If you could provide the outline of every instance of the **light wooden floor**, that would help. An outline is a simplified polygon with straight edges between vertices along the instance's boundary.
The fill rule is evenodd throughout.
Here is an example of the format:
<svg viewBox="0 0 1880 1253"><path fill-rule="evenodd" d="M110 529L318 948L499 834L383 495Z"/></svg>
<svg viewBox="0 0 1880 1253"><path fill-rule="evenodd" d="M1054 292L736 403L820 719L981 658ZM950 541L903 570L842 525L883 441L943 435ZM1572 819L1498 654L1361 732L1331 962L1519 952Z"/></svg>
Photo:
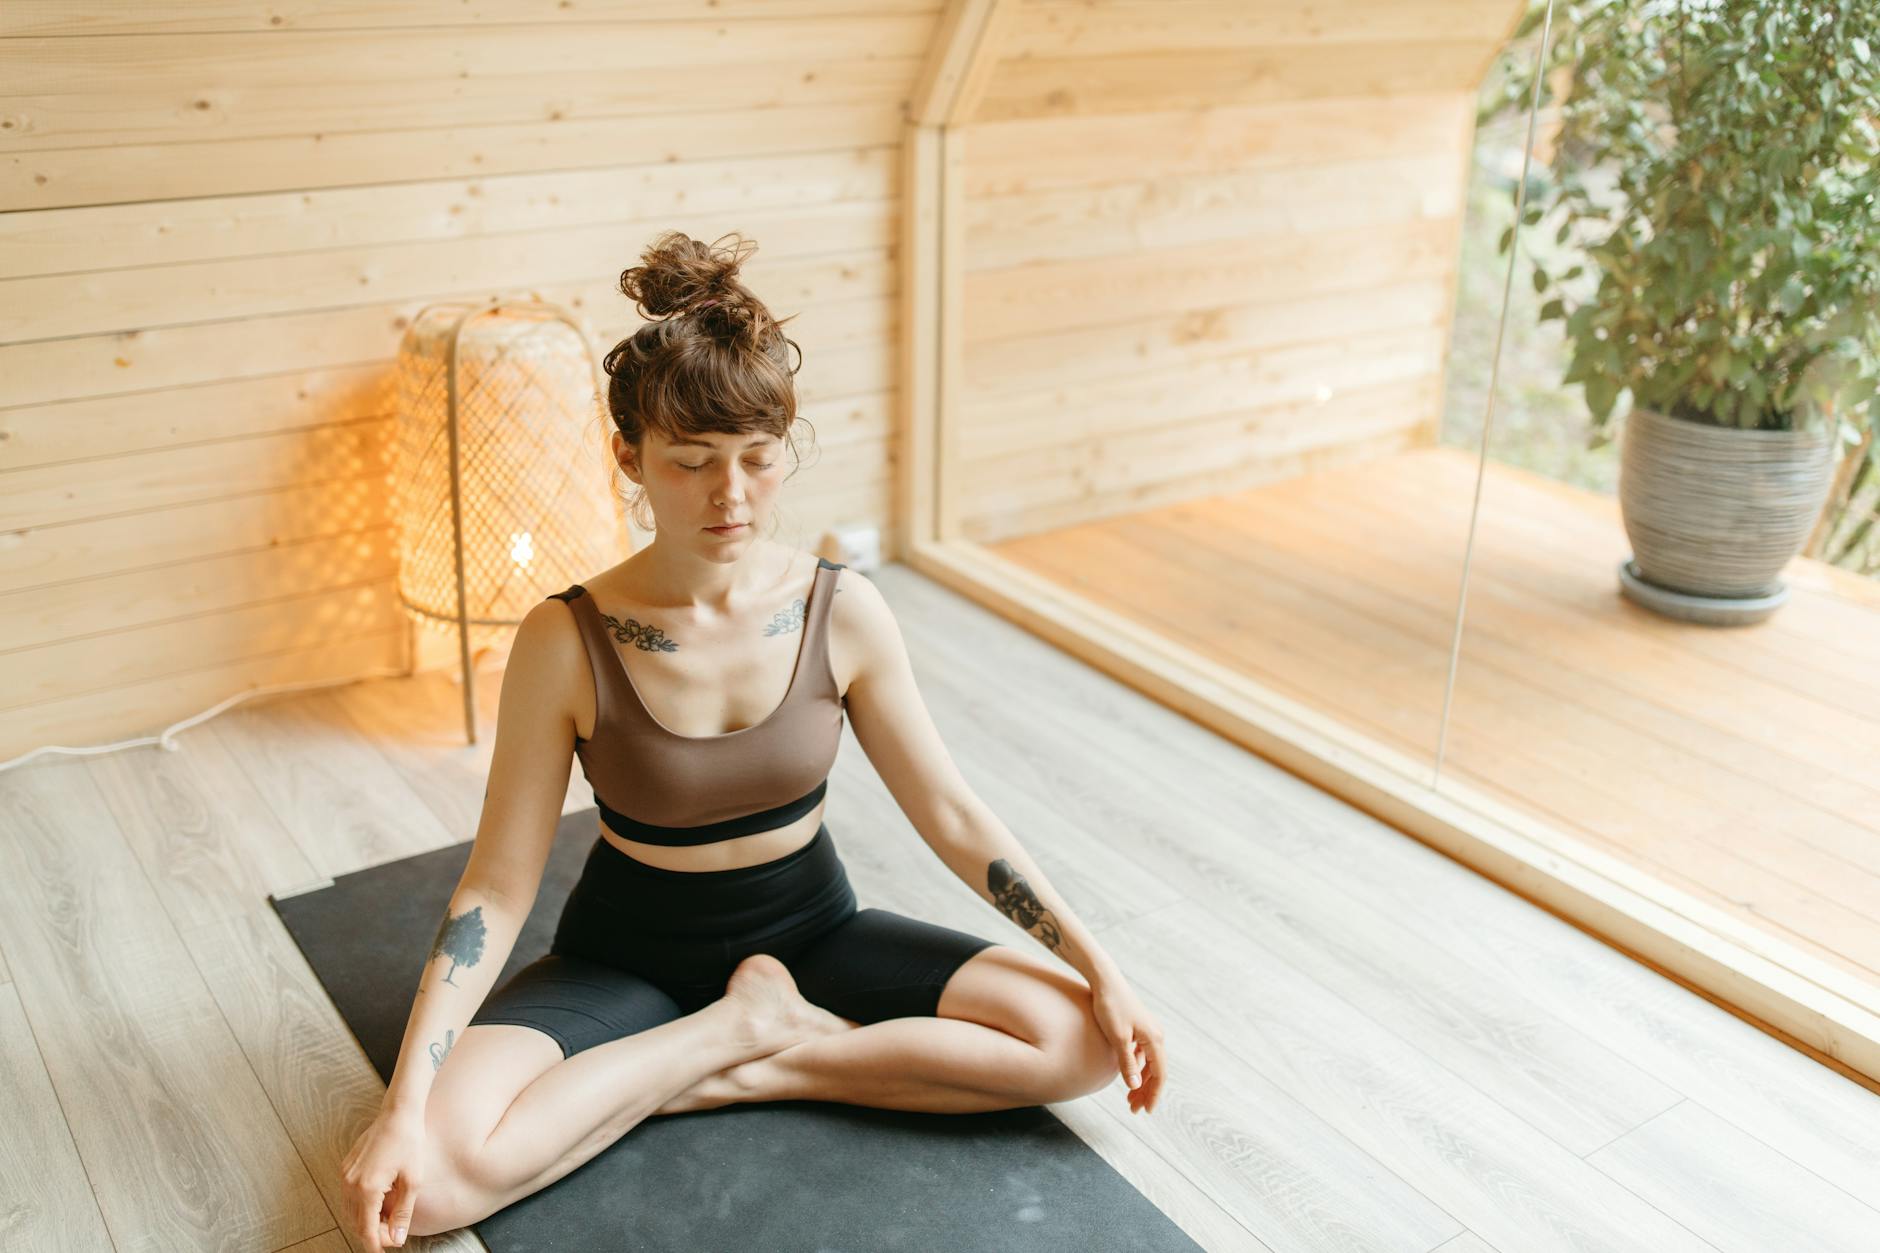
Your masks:
<svg viewBox="0 0 1880 1253"><path fill-rule="evenodd" d="M929 704L964 774L1090 924L1169 1032L1171 1086L1155 1116L1130 1116L1121 1085L1056 1109L1062 1118L1209 1250L1475 1252L1869 1250L1880 1223L1880 1098L1523 901L898 565L875 576L896 608ZM182 735L183 750L37 763L0 776L0 1106L0 1244L9 1249L317 1249L336 1253L334 1165L377 1101L379 1085L263 900L266 893L469 837L489 746L462 746L454 688L434 679L370 684L240 706ZM863 899L1021 945L1036 943L976 898L919 842L850 736L838 760L828 821Z"/></svg>
<svg viewBox="0 0 1880 1253"><path fill-rule="evenodd" d="M1631 552L1615 500L1492 462L1483 495L1442 779L1462 781L1628 861L1754 926L1773 931L1880 993L1880 583L1804 558L1788 567L1793 599L1763 624L1727 629L1672 622L1620 596L1615 567ZM1433 766L1477 459L1453 448L1429 448L1284 480L1240 493L1126 515L988 546L1002 556L1061 583L1426 764Z"/></svg>

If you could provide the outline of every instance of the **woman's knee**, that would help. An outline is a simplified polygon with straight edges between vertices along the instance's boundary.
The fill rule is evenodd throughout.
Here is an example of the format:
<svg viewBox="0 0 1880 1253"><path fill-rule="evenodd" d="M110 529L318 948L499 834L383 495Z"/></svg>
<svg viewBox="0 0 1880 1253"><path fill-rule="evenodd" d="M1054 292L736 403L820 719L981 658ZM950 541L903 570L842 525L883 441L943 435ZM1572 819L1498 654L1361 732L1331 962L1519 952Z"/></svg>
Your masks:
<svg viewBox="0 0 1880 1253"><path fill-rule="evenodd" d="M434 1188L421 1191L417 1199L408 1233L409 1237L425 1237L455 1230L478 1220L485 1215L470 1214L456 1198L450 1196L443 1189Z"/></svg>
<svg viewBox="0 0 1880 1253"><path fill-rule="evenodd" d="M425 1157L412 1232L430 1235L478 1221L501 1206L493 1201L513 1182L503 1163L492 1160L488 1149L490 1136L521 1092L541 1074L562 1060L561 1048L541 1032L504 1024L479 1024L467 1030L438 1073L426 1101Z"/></svg>
<svg viewBox="0 0 1880 1253"><path fill-rule="evenodd" d="M427 1143L425 1174L419 1190L411 1231L415 1234L434 1234L475 1223L565 1173L558 1168L549 1170L550 1179L526 1163L507 1159L487 1141L439 1140Z"/></svg>
<svg viewBox="0 0 1880 1253"><path fill-rule="evenodd" d="M1048 1099L1054 1101L1069 1100L1101 1090L1121 1073L1120 1058L1095 1016L1090 988L1080 982L1076 988L1064 990L1061 995L1062 1009L1040 1046L1051 1060L1056 1090Z"/></svg>
<svg viewBox="0 0 1880 1253"><path fill-rule="evenodd" d="M428 1141L424 1169L420 1179L409 1234L415 1236L426 1236L457 1229L487 1216L496 1207L485 1204L488 1193L483 1181L477 1178L475 1167L466 1160L471 1156L466 1146Z"/></svg>
<svg viewBox="0 0 1880 1253"><path fill-rule="evenodd" d="M465 1030L436 1076L426 1102L427 1138L451 1145L480 1146L524 1089L564 1058L561 1046L541 1030L510 1024L475 1024Z"/></svg>
<svg viewBox="0 0 1880 1253"><path fill-rule="evenodd" d="M1041 1054L1029 1089L1045 1102L1073 1099L1104 1087L1120 1071L1116 1057L1094 1015L1091 990L1084 978L1050 964L1037 955L995 944L965 962L944 987L941 1013L994 1026L1033 1046Z"/></svg>

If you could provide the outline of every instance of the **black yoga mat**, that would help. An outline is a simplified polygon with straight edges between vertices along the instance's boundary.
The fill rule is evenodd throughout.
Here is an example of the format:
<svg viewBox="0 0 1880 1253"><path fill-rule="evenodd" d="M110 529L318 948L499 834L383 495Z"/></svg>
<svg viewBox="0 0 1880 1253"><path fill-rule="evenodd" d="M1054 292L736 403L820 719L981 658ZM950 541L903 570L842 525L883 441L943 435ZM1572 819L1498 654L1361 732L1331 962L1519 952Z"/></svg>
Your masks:
<svg viewBox="0 0 1880 1253"><path fill-rule="evenodd" d="M1200 1247L1043 1106L965 1115L884 1110L831 1102L780 1100L647 1118L576 1171L474 1225L493 1253L606 1251L872 1253L889 1250L1009 1250L1025 1253L1196 1251ZM472 847L467 842L341 876L332 885L271 902L381 1077L389 1080L424 959ZM563 816L537 901L496 984L546 951L562 906L596 837L596 810L590 808Z"/></svg>

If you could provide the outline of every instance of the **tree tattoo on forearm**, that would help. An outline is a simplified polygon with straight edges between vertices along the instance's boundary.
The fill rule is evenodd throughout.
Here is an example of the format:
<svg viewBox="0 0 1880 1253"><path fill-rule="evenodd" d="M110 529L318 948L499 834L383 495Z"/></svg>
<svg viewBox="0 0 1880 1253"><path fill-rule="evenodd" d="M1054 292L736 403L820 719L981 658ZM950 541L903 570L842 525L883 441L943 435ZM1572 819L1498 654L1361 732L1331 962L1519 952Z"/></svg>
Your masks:
<svg viewBox="0 0 1880 1253"><path fill-rule="evenodd" d="M451 958L452 966L442 979L456 987L451 977L459 966L473 966L481 959L487 929L481 917L481 908L478 904L466 912L455 917L446 916L434 939L427 961L442 954Z"/></svg>
<svg viewBox="0 0 1880 1253"><path fill-rule="evenodd" d="M459 966L474 966L482 957L487 929L481 915L481 906L477 905L452 918L447 911L430 948L426 962L441 955L450 958L451 966L442 978L443 982L456 986L452 977ZM455 1043L455 1029L446 1029L442 1042L432 1041L426 1049L435 1073L441 1069Z"/></svg>
<svg viewBox="0 0 1880 1253"><path fill-rule="evenodd" d="M1021 874L1005 859L997 859L989 865L988 886L995 906L1027 932L1033 932L1046 947L1057 953L1062 941L1062 934L1057 922Z"/></svg>

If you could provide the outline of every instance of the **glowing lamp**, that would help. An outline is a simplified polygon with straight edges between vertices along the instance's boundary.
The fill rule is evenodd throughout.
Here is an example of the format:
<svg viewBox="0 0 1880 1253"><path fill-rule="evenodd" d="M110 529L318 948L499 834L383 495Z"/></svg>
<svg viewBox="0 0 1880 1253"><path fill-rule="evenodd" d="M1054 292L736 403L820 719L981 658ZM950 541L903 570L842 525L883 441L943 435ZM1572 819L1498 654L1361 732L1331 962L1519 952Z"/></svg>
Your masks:
<svg viewBox="0 0 1880 1253"><path fill-rule="evenodd" d="M397 360L397 426L391 502L399 554L398 595L419 630L455 631L459 646L467 737L477 742L472 645L496 643L541 599L619 560L626 530L606 471L609 454L593 445L606 428L600 402L602 378L584 331L564 310L540 300L497 301L443 302L422 308L404 333Z"/></svg>

